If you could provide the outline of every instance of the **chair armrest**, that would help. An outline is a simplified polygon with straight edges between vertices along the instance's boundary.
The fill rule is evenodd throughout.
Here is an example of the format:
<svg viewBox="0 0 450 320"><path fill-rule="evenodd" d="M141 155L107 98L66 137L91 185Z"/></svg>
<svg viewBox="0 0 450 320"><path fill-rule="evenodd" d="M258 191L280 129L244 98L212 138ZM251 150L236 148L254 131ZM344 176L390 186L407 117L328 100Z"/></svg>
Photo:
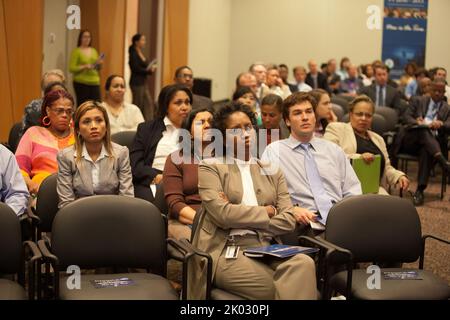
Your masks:
<svg viewBox="0 0 450 320"><path fill-rule="evenodd" d="M23 244L25 250L28 247L30 250L32 254L32 257L28 260L31 262L33 262L37 260L42 259L42 254L35 242L29 241L25 241Z"/></svg>
<svg viewBox="0 0 450 320"><path fill-rule="evenodd" d="M168 238L167 240L169 257L175 259L175 260L183 262L187 260L193 255L195 254L195 252L191 246L186 245L186 244L172 238Z"/></svg>
<svg viewBox="0 0 450 320"><path fill-rule="evenodd" d="M38 243L38 247L43 256L43 258L47 260L56 264L58 264L58 259L55 255L51 253L47 246L47 242L44 240L39 240Z"/></svg>
<svg viewBox="0 0 450 320"><path fill-rule="evenodd" d="M33 226L38 226L36 225L40 224L41 219L35 214L33 208L30 206L28 206L26 212L27 216L32 219L31 220Z"/></svg>
<svg viewBox="0 0 450 320"><path fill-rule="evenodd" d="M446 244L450 244L450 241L437 237L433 235L424 235L422 238L422 251L420 256L419 265L419 269L423 269L425 254L425 244L427 239L430 238Z"/></svg>

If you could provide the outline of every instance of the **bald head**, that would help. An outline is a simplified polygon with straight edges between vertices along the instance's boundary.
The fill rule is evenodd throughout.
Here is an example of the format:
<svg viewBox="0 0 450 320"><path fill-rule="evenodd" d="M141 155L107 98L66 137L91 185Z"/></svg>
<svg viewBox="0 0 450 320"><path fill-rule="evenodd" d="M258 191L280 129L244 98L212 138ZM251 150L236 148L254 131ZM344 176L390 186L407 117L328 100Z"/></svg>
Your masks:
<svg viewBox="0 0 450 320"><path fill-rule="evenodd" d="M308 63L308 68L311 73L314 74L318 73L318 66L316 61L312 60L311 59Z"/></svg>
<svg viewBox="0 0 450 320"><path fill-rule="evenodd" d="M250 72L245 72L240 74L239 74L236 80L236 88L245 86L246 87L250 87L255 94L256 94L257 90L257 81L255 76Z"/></svg>

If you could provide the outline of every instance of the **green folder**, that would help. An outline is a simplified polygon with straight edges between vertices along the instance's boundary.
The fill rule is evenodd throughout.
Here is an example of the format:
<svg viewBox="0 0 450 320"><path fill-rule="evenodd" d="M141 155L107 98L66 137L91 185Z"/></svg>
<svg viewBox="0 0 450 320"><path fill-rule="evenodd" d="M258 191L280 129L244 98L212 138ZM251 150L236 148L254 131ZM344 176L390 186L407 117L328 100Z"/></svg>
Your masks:
<svg viewBox="0 0 450 320"><path fill-rule="evenodd" d="M363 159L352 159L352 166L361 184L363 194L372 193L378 193L379 189L380 181L381 159L381 155L375 155L375 159L369 164L365 163Z"/></svg>

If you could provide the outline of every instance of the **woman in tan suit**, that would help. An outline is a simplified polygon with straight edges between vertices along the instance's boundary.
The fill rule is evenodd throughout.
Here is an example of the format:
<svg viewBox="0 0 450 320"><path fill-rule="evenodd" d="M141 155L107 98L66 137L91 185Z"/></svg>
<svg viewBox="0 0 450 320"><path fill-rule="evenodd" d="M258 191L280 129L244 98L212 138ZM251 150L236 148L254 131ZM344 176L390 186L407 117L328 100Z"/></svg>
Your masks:
<svg viewBox="0 0 450 320"><path fill-rule="evenodd" d="M124 147L111 142L110 135L110 125L106 109L99 103L92 101L87 101L78 108L74 116L75 134L75 145L62 150L57 156L58 164L57 190L59 198L59 209L79 198L93 195L114 194L134 197L134 194L128 149Z"/></svg>
<svg viewBox="0 0 450 320"><path fill-rule="evenodd" d="M350 123L333 122L328 125L323 138L338 144L344 151L350 159L362 158L367 163L371 163L377 154L381 156L381 185L379 190L379 194L388 194L385 189L388 185L394 185L399 184L401 189L407 190L409 186L409 181L404 172L395 169L390 163L389 157L384 139L376 133L370 130L372 123L372 119L375 109L373 101L367 95L359 95L349 104L349 113Z"/></svg>
<svg viewBox="0 0 450 320"><path fill-rule="evenodd" d="M301 254L286 259L276 260L245 257L243 250L248 247L266 246L274 242L279 242L278 236L293 231L296 225L296 219L284 177L280 171L273 172L256 159L250 156L250 146L255 142L255 131L252 124L255 116L249 107L237 102L220 109L214 116L214 128L220 130L224 139L226 156L202 162L199 167L199 193L202 200L202 211L192 244L199 249L210 254L213 261L213 285L224 290L248 299L315 299L317 295L314 261L308 256ZM198 299L202 297L204 286L199 285L199 281L206 272L206 264L198 264L193 269L194 273L190 280L191 298ZM228 248L233 245L239 247L238 254L234 258L227 257Z"/></svg>

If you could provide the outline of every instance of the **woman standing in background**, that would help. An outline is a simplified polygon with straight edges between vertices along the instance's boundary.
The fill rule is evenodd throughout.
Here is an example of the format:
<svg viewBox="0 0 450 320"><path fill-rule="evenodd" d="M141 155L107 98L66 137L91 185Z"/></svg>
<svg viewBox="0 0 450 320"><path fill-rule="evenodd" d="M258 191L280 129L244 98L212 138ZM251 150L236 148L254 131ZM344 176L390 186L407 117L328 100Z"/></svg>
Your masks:
<svg viewBox="0 0 450 320"><path fill-rule="evenodd" d="M73 84L76 95L77 105L81 105L85 101L91 100L100 101L100 78L98 70L99 70L104 58L103 54L99 57L97 50L91 46L92 40L91 33L87 30L81 30L78 39L77 48L74 49L71 56L69 70L73 75Z"/></svg>
<svg viewBox="0 0 450 320"><path fill-rule="evenodd" d="M131 70L130 85L133 97L133 104L138 106L144 116L145 120L153 120L154 116L154 109L152 99L147 84L147 76L152 74L156 69L156 64L151 64L146 58L143 53L146 43L146 39L144 35L140 34L135 34L132 39L132 44L129 48L129 65Z"/></svg>

